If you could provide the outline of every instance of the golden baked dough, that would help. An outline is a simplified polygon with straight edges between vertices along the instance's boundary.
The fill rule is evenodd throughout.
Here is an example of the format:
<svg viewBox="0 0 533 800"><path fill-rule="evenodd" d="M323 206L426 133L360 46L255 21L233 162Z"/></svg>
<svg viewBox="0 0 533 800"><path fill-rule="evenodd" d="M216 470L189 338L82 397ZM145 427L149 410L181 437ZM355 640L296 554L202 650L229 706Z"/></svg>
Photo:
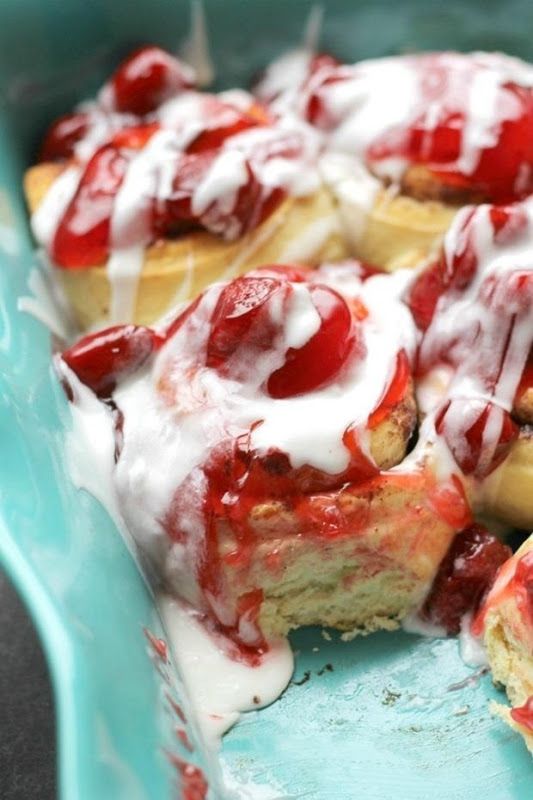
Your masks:
<svg viewBox="0 0 533 800"><path fill-rule="evenodd" d="M408 475L386 473L359 486L350 486L340 491L308 496L304 502L308 513L295 513L291 507L279 501L264 503L252 509L248 522L254 532L254 545L251 562L244 565L222 558L226 589L233 601L248 592L260 589L264 594L258 623L266 635L284 635L291 629L304 625L326 625L351 633L398 628L399 621L420 604L455 534L455 529L438 515L431 501L434 479L429 469ZM236 543L228 524L219 522L219 548L222 556L235 551ZM338 529L330 541L322 526L333 516Z"/></svg>
<svg viewBox="0 0 533 800"><path fill-rule="evenodd" d="M289 198L257 228L234 242L227 242L207 232L197 232L175 239L160 240L147 248L138 293L134 322L141 324L152 324L177 302L194 298L208 285L218 280L230 278L264 264L295 261L304 262L312 266L346 257L348 253L339 228L336 211L330 193L324 189L306 197ZM109 283L104 264L86 268L55 270L71 304L76 320L83 330L107 319L110 303ZM29 210L33 213L38 207L52 183L65 167L57 164L40 164L26 171L24 184Z"/></svg>
<svg viewBox="0 0 533 800"><path fill-rule="evenodd" d="M484 480L480 495L479 503L483 512L493 516L509 525L530 530L533 526L533 431L529 426L523 426L520 431L519 437L512 447L509 454L503 463Z"/></svg>
<svg viewBox="0 0 533 800"><path fill-rule="evenodd" d="M458 209L458 206L451 206L435 200L418 200L403 194L393 194L390 190L382 189L378 194L361 233L354 243L354 254L363 261L390 271L402 268L415 267L438 252L444 235L448 229Z"/></svg>

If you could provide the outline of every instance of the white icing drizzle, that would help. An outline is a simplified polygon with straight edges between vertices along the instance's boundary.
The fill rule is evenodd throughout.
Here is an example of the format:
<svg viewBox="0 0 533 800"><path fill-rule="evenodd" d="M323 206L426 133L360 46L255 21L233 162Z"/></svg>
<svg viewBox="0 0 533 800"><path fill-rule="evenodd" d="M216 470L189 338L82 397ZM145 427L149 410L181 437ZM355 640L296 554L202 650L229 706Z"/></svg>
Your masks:
<svg viewBox="0 0 533 800"><path fill-rule="evenodd" d="M238 721L240 713L259 709L273 702L287 686L293 671L293 655L287 640L274 641L258 666L252 667L234 660L227 655L198 619L198 614L177 599L162 595L158 603L174 657L191 701L195 715L207 746L214 750L218 749L221 736Z"/></svg>
<svg viewBox="0 0 533 800"><path fill-rule="evenodd" d="M36 210L32 215L31 220L32 231L38 244L49 250L53 240L56 230L61 219L76 191L82 170L75 166L71 166L64 170L54 181Z"/></svg>
<svg viewBox="0 0 533 800"><path fill-rule="evenodd" d="M487 653L480 638L474 636L471 629L472 621L472 613L468 612L462 617L459 638L459 646L461 657L465 664L472 667L484 667L488 665Z"/></svg>

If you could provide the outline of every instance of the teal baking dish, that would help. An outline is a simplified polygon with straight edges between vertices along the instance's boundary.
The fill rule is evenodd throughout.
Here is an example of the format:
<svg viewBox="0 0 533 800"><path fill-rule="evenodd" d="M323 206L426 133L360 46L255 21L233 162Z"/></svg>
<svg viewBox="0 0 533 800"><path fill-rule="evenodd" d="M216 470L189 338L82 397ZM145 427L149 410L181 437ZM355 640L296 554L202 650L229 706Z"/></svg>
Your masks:
<svg viewBox="0 0 533 800"><path fill-rule="evenodd" d="M192 724L185 727L188 739L175 737L178 704L187 713L188 699L172 666L162 658L157 638L163 635L152 597L113 523L95 499L74 487L65 468L63 446L68 417L66 402L50 368L50 334L40 322L18 309L18 298L28 294L27 280L36 265L21 192L21 180L43 128L52 117L95 90L121 55L138 42L153 41L173 49L188 31L189 4L175 0L145 2L65 0L2 0L0 16L0 557L37 623L55 687L59 737L59 789L62 800L168 800L196 800L184 761L204 772L211 798L305 798L309 800L472 798L525 800L531 796L533 764L519 738L488 714L488 700L499 696L488 676L471 670L461 661L456 640L431 640L405 634L378 634L346 644L317 630L298 631L291 639L296 653L296 675L282 698L265 710L248 713L226 737L218 757L203 751ZM532 59L533 6L526 0L461 2L371 0L324 4L323 47L348 60L419 49L499 49ZM302 0L212 0L205 3L219 85L243 84L275 54L299 42L311 4ZM220 764L227 778L225 790L220 784Z"/></svg>

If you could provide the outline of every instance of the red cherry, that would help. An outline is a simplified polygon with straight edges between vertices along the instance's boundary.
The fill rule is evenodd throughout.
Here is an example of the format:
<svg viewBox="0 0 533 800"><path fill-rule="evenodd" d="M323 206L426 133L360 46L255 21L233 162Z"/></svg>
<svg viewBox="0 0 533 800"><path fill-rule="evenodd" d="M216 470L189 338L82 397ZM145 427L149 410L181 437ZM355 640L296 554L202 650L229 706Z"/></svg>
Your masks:
<svg viewBox="0 0 533 800"><path fill-rule="evenodd" d="M193 86L195 81L192 69L159 47L145 46L133 52L119 67L111 78L111 82L114 92L114 105L119 112L127 112L142 116L154 111L160 104L174 95Z"/></svg>
<svg viewBox="0 0 533 800"><path fill-rule="evenodd" d="M321 323L319 329L302 348L289 348L284 365L273 373L267 381L267 390L269 395L277 399L290 397L317 389L329 382L337 375L354 349L360 358L365 351L359 328L355 325L347 303L338 293L328 287L316 284L309 287L309 292L320 317Z"/></svg>
<svg viewBox="0 0 533 800"><path fill-rule="evenodd" d="M110 221L115 198L126 171L128 159L121 151L110 145L105 145L96 152L86 166L76 192L65 212L55 234L52 246L52 257L55 263L65 268L78 268L96 265L106 261L109 250Z"/></svg>
<svg viewBox="0 0 533 800"><path fill-rule="evenodd" d="M285 197L285 192L279 188L270 189L262 185L257 178L249 162L245 162L248 179L239 189L235 201L230 208L225 202L214 202L198 216L193 213L192 202L194 194L198 186L205 177L218 155L215 150L191 154L185 154L178 160L175 176L172 183L172 194L155 207L154 230L163 235L186 223L198 224L215 234L233 240L257 226L272 213Z"/></svg>
<svg viewBox="0 0 533 800"><path fill-rule="evenodd" d="M314 80L310 91L307 97L304 112L306 119L313 125L323 130L330 130L340 123L341 117L333 111L326 101L328 88L342 82L354 78L351 70L335 64L328 65L322 62L319 73L318 67L311 75L320 74L320 81Z"/></svg>
<svg viewBox="0 0 533 800"><path fill-rule="evenodd" d="M530 696L526 702L520 707L516 707L512 708L510 713L513 720L517 723L525 728L533 734L533 696Z"/></svg>
<svg viewBox="0 0 533 800"><path fill-rule="evenodd" d="M268 312L268 304L276 294L284 304L291 291L290 284L272 278L247 276L235 279L223 289L211 317L211 330L207 345L206 358L207 366L216 369L224 369L227 361L242 344L264 350L270 349L274 338L280 327L272 321Z"/></svg>
<svg viewBox="0 0 533 800"><path fill-rule="evenodd" d="M109 328L85 337L62 353L62 358L82 382L100 396L106 397L112 393L119 381L136 371L149 357L160 343L157 335L149 328L132 325L122 325Z"/></svg>
<svg viewBox="0 0 533 800"><path fill-rule="evenodd" d="M409 290L407 298L407 304L418 328L425 332L429 327L433 318L438 301L445 290L445 283L443 275L442 265L439 261L427 267L416 279Z"/></svg>
<svg viewBox="0 0 533 800"><path fill-rule="evenodd" d="M494 241L500 244L505 244L511 241L527 227L528 221L527 215L524 209L517 205L510 206L491 206L489 212L490 219L493 227L494 235Z"/></svg>
<svg viewBox="0 0 533 800"><path fill-rule="evenodd" d="M206 120L206 127L186 148L188 153L197 153L220 148L227 139L251 128L267 124L271 121L265 115L262 119L257 112L250 110L243 111L228 104L221 102L214 97L206 100L205 116Z"/></svg>
<svg viewBox="0 0 533 800"><path fill-rule="evenodd" d="M142 149L153 135L160 129L159 123L151 123L147 124L139 125L124 128L113 135L111 144L118 148L121 147L137 150Z"/></svg>
<svg viewBox="0 0 533 800"><path fill-rule="evenodd" d="M443 436L455 460L465 475L473 474L479 478L484 478L489 474L505 459L520 430L507 412L490 402L479 400L458 398L448 402L437 416L435 426L437 433ZM495 414L500 424L500 431L497 443L492 453L485 452L484 436L490 415L492 425L494 420ZM463 419L472 417L476 420L466 429L462 428ZM450 411L454 412L450 423ZM455 421L459 419L459 427Z"/></svg>
<svg viewBox="0 0 533 800"><path fill-rule="evenodd" d="M526 613L526 619L528 619L533 626L533 551L530 550L520 558L517 564L513 581L514 586L520 590L517 596L518 604L522 613Z"/></svg>
<svg viewBox="0 0 533 800"><path fill-rule="evenodd" d="M511 549L500 541L486 529L478 525L472 525L456 535L446 555L441 563L430 592L422 610L422 616L435 624L443 626L450 634L459 633L462 616L469 611L475 612L479 606L485 593L493 583L498 569L512 554Z"/></svg>
<svg viewBox="0 0 533 800"><path fill-rule="evenodd" d="M75 145L84 137L88 130L90 122L90 116L82 111L62 116L51 125L47 132L39 154L39 160L43 162L47 162L66 159L73 155Z"/></svg>

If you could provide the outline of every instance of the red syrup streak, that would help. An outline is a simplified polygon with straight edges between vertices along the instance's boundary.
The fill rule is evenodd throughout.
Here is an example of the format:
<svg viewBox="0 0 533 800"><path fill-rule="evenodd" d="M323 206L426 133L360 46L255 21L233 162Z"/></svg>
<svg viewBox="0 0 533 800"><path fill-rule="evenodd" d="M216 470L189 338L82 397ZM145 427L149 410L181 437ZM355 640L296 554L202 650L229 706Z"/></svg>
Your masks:
<svg viewBox="0 0 533 800"><path fill-rule="evenodd" d="M181 707L171 696L171 695L167 693L166 698L172 711L173 711L181 722L185 725L187 724L187 720L186 716Z"/></svg>
<svg viewBox="0 0 533 800"><path fill-rule="evenodd" d="M193 87L195 82L193 70L166 51L154 46L145 46L136 50L123 61L110 80L115 108L121 112L129 112L139 116L143 116L153 111L163 102L185 90Z"/></svg>
<svg viewBox="0 0 533 800"><path fill-rule="evenodd" d="M183 760L177 756L167 752L167 757L172 766L176 769L180 777L180 800L206 800L209 785L202 770L198 767L189 762Z"/></svg>
<svg viewBox="0 0 533 800"><path fill-rule="evenodd" d="M165 665L169 663L168 648L165 640L157 637L147 628L143 628L143 632L153 654L161 663Z"/></svg>
<svg viewBox="0 0 533 800"><path fill-rule="evenodd" d="M430 592L421 612L422 618L444 627L449 634L458 634L463 614L469 611L475 612L479 607L485 594L493 583L499 568L512 554L511 549L502 543L486 529L479 525L472 525L456 535L445 557L441 563Z"/></svg>
<svg viewBox="0 0 533 800"><path fill-rule="evenodd" d="M530 696L523 706L512 708L510 714L513 720L524 728L533 735L533 696Z"/></svg>
<svg viewBox="0 0 533 800"><path fill-rule="evenodd" d="M533 626L533 551L530 550L518 560L513 581L513 586L515 593L517 605L523 617L529 625Z"/></svg>
<svg viewBox="0 0 533 800"><path fill-rule="evenodd" d="M191 753L195 750L186 732L183 728L176 728L175 732L178 739L184 748Z"/></svg>

